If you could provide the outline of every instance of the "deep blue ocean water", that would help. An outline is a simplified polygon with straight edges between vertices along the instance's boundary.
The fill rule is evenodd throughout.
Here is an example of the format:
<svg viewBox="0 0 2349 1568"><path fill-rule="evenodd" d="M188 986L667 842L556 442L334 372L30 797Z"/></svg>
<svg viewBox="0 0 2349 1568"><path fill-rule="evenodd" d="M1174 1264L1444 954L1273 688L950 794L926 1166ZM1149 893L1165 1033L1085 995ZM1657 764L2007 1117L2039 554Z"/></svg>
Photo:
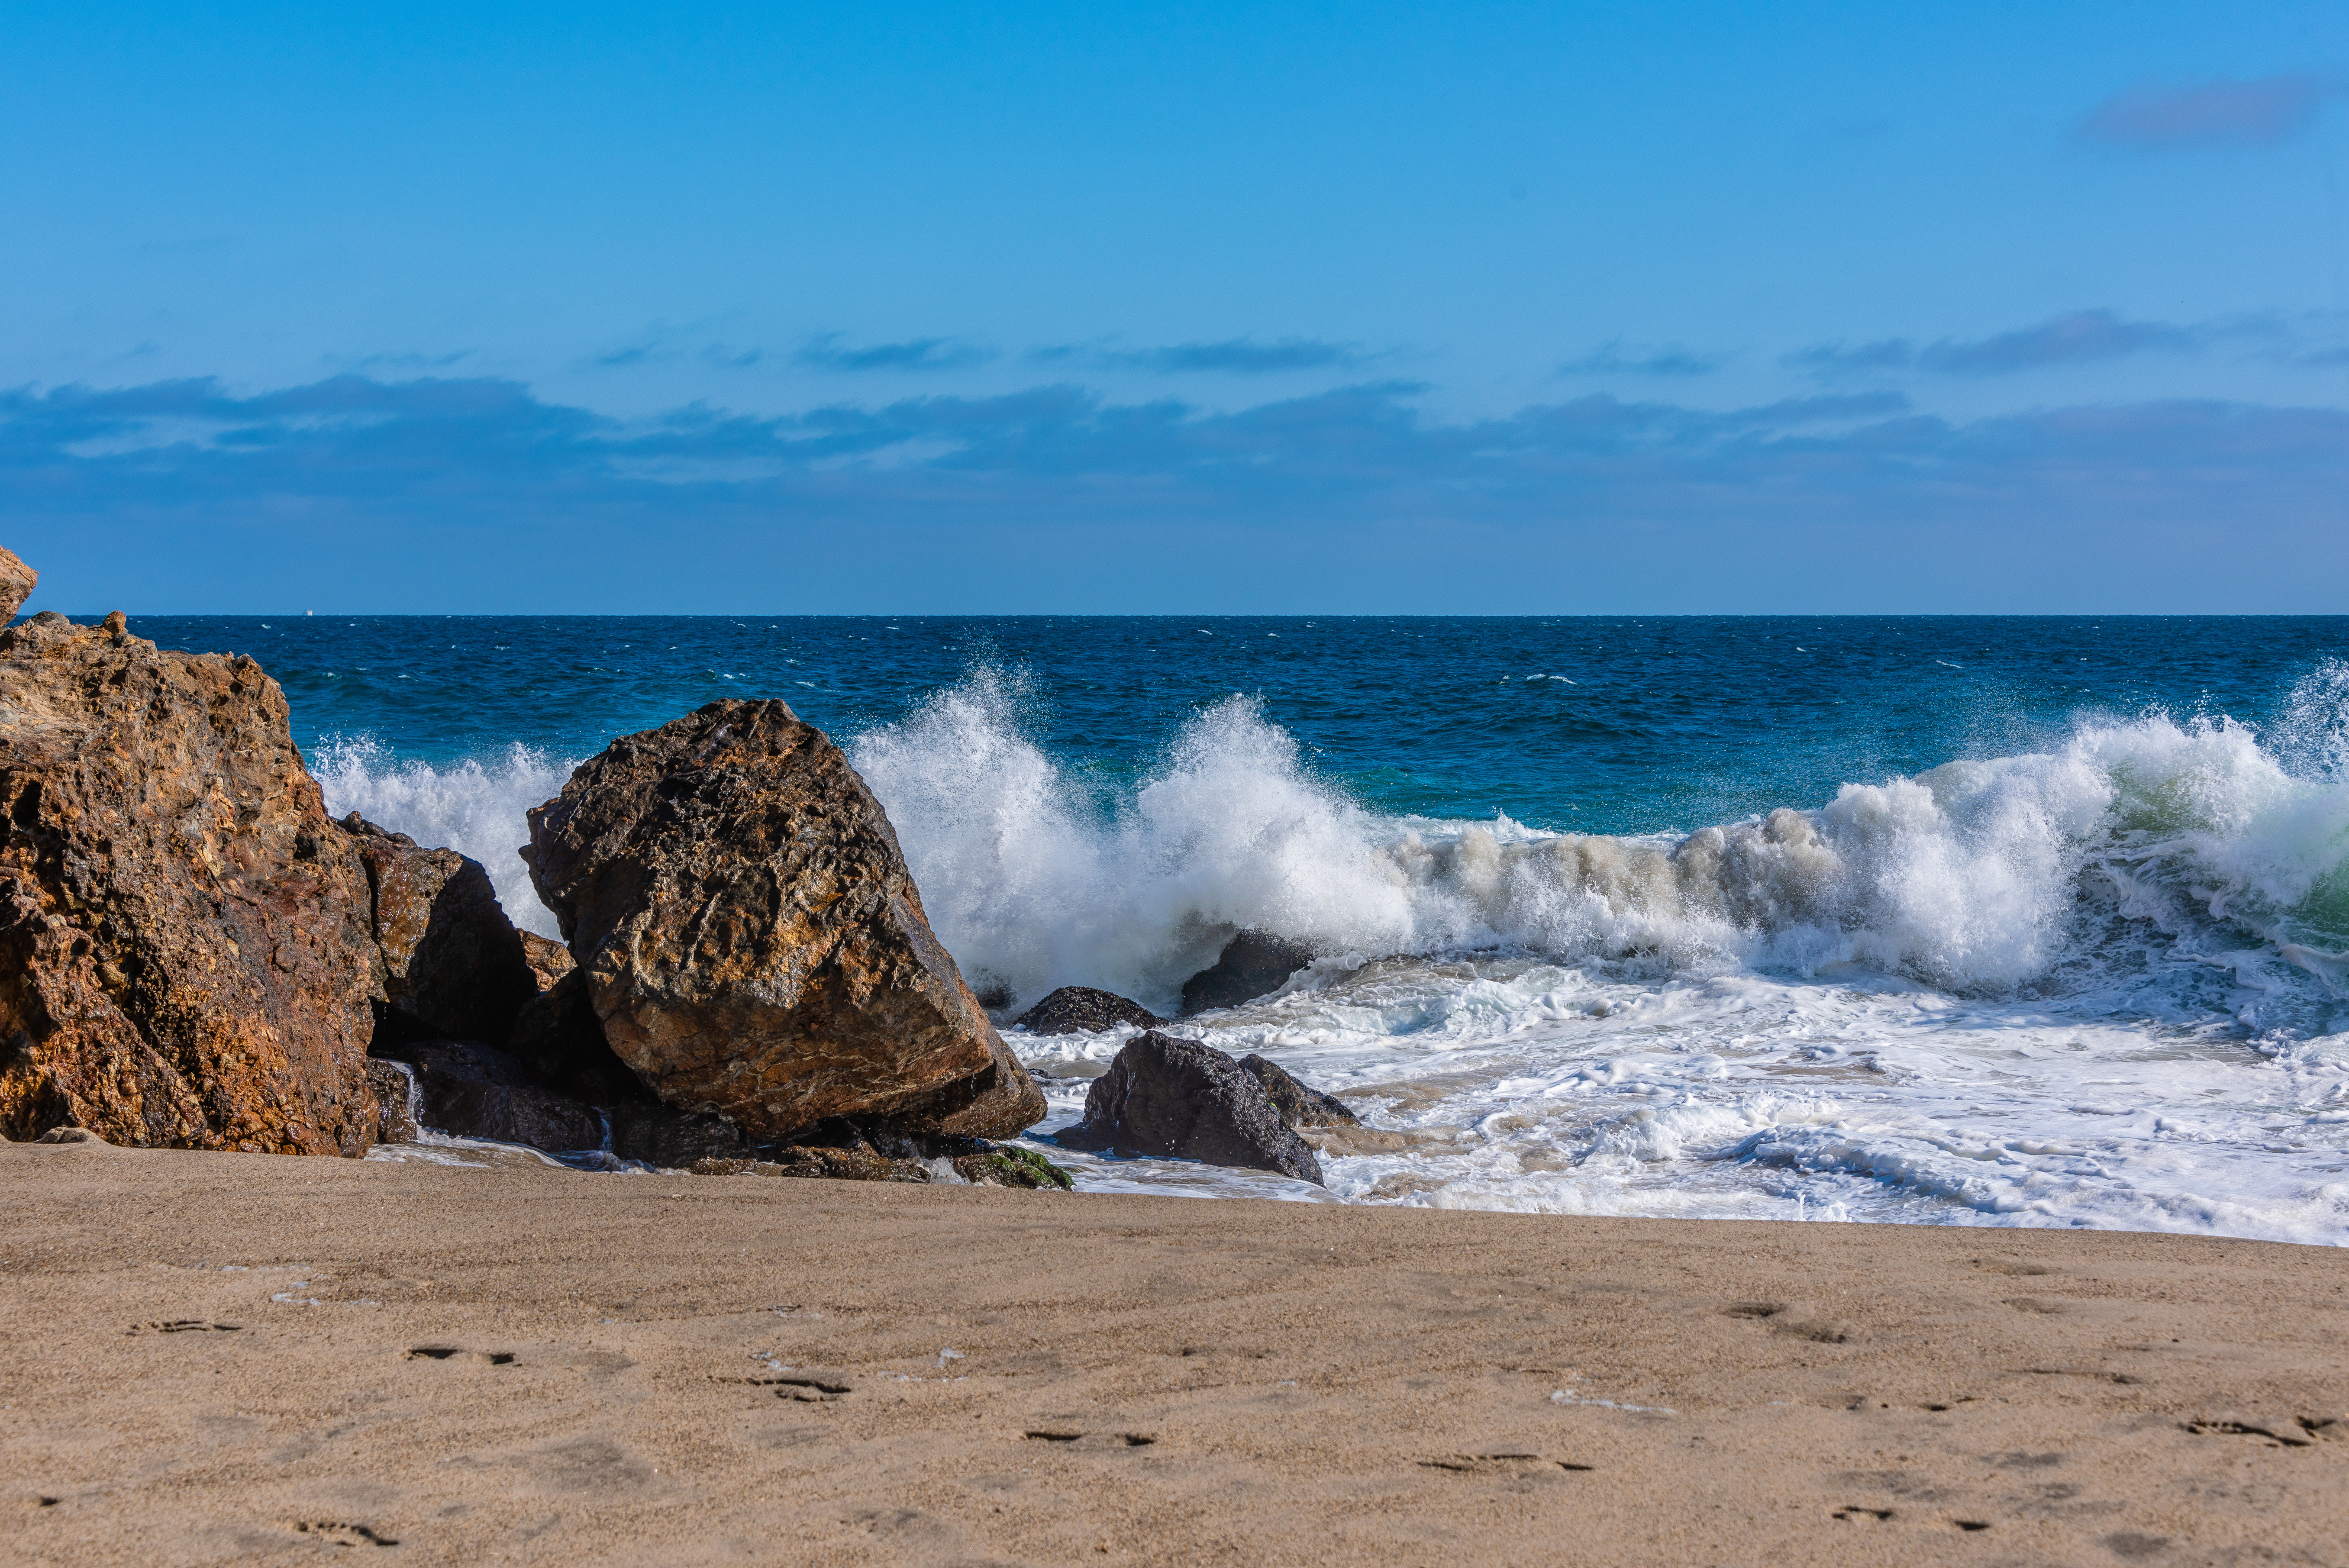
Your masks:
<svg viewBox="0 0 2349 1568"><path fill-rule="evenodd" d="M2330 659L2349 658L2349 618L150 618L131 628L172 648L254 654L286 689L300 739L373 737L398 759L441 764L520 744L574 758L720 697L780 697L839 739L888 722L981 667L1018 673L1027 732L1058 760L1116 782L1144 773L1195 711L1236 693L1261 700L1266 717L1301 742L1319 774L1375 810L1449 817L1508 816L1541 828L1621 834L1690 828L1831 795L1838 784L1916 773L1956 758L2016 754L2061 734L2081 715L2215 714L2271 725L2298 680Z"/></svg>
<svg viewBox="0 0 2349 1568"><path fill-rule="evenodd" d="M1373 1136L1324 1148L1327 1191L1253 1173L1072 1156L1083 1186L1531 1210L2134 1228L2349 1242L2349 618L140 618L131 629L171 647L254 654L282 683L328 805L480 857L516 921L553 933L518 857L525 813L606 742L722 697L781 697L840 741L891 815L936 930L1050 1087L1059 1127L1123 1037L1037 1037L1009 1026L1019 1010L1060 983L1102 985L1162 1010L1237 929L1277 929L1319 955L1278 994L1182 1025L1231 1052L1259 1050L1363 1109Z"/></svg>

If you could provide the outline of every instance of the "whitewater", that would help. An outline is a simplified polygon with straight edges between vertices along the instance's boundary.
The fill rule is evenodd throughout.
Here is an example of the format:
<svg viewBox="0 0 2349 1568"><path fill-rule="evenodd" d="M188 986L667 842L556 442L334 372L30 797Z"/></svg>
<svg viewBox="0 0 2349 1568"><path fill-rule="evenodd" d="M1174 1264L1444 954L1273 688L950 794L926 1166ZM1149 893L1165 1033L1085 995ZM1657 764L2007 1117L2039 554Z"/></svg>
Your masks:
<svg viewBox="0 0 2349 1568"><path fill-rule="evenodd" d="M1051 1152L1092 1188L1591 1214L2098 1227L2217 1233L2330 1244L2349 1239L2349 670L2329 660L2304 673L2263 727L2220 715L2078 716L2044 749L1933 765L1681 834L1606 835L1376 809L1329 777L1255 697L1202 702L1149 757L1123 772L1071 763L1037 738L1033 678L988 663L841 739L893 818L936 931L1005 1021L1060 984L1098 985L1171 1014L1182 981L1244 927L1300 939L1320 956L1275 995L1176 1026L1230 1052L1259 1051L1355 1105L1366 1126L1323 1154L1327 1191L1256 1173ZM449 763L401 759L374 740L334 739L313 758L330 805L481 858L517 922L552 933L517 856L525 809L556 794L575 759L520 744ZM1039 1036L1006 1035L1046 1083L1054 1112L1038 1136L1067 1124L1125 1034Z"/></svg>

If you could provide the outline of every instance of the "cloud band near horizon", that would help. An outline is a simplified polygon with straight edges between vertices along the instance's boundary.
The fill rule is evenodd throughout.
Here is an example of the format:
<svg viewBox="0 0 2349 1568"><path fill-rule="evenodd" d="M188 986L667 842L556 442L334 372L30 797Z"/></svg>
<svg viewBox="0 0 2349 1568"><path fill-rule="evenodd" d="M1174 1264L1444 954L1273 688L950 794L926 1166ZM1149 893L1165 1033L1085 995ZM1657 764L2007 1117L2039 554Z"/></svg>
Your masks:
<svg viewBox="0 0 2349 1568"><path fill-rule="evenodd" d="M696 404L637 421L550 402L509 380L346 377L245 396L207 380L0 393L1 539L46 573L40 607L147 612L330 609L447 611L1480 612L2332 610L2349 608L2349 570L2336 544L2349 520L2349 415L2333 410L2185 400L2044 410L1960 422L1914 412L1897 392L1808 398L1727 411L1590 395L1461 423L1425 417L1411 383L1365 384L1222 412L1171 400L1118 403L1075 385L752 417Z"/></svg>

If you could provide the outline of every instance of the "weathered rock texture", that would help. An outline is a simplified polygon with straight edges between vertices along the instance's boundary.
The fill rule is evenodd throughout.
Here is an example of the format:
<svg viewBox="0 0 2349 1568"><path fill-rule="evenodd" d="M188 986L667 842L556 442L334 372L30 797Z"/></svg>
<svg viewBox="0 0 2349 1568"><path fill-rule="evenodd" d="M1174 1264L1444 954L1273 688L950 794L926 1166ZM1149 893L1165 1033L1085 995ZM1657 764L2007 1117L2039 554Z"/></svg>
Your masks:
<svg viewBox="0 0 2349 1568"><path fill-rule="evenodd" d="M57 1125L80 1124L118 1144L358 1156L375 1140L378 1109L363 1068L383 979L366 871L353 845L327 815L290 735L284 694L250 658L168 653L127 634L119 614L91 628L47 611L0 637L0 1132L25 1140Z"/></svg>
<svg viewBox="0 0 2349 1568"><path fill-rule="evenodd" d="M1301 944L1263 931L1243 930L1226 944L1216 964L1190 977L1182 989L1181 1013L1185 1017L1207 1010L1235 1006L1278 990L1293 973L1312 962L1312 950Z"/></svg>
<svg viewBox="0 0 2349 1568"><path fill-rule="evenodd" d="M351 813L341 824L366 867L371 896L371 928L386 965L385 991L391 1032L415 1037L504 1041L512 1031L517 1014L540 988L521 938L502 909L485 867L453 849L421 849L409 836L387 831Z"/></svg>
<svg viewBox="0 0 2349 1568"><path fill-rule="evenodd" d="M1052 992L1016 1021L1015 1026L1038 1033L1054 1034L1079 1032L1102 1032L1121 1026L1156 1027L1165 1022L1133 1002L1112 992L1085 987L1067 986Z"/></svg>
<svg viewBox="0 0 2349 1568"><path fill-rule="evenodd" d="M543 993L553 989L562 979L575 971L575 962L567 947L558 941L527 931L517 932L527 963L533 973L536 992Z"/></svg>
<svg viewBox="0 0 2349 1568"><path fill-rule="evenodd" d="M0 627L12 620L37 585L37 574L12 552L0 546Z"/></svg>
<svg viewBox="0 0 2349 1568"><path fill-rule="evenodd" d="M1266 1091L1283 1124L1290 1128L1358 1126L1360 1118L1340 1100L1300 1082L1283 1068L1257 1054L1239 1058L1237 1065L1256 1078Z"/></svg>
<svg viewBox="0 0 2349 1568"><path fill-rule="evenodd" d="M1323 1179L1317 1157L1283 1119L1261 1081L1227 1054L1203 1044L1153 1031L1137 1036L1121 1050L1106 1074L1092 1082L1081 1123L1057 1135L1059 1143L1071 1147L1189 1159L1227 1167L1265 1169L1319 1184Z"/></svg>
<svg viewBox="0 0 2349 1568"><path fill-rule="evenodd" d="M882 1113L930 1134L1003 1137L1033 1124L1046 1110L1040 1094L995 1033L950 957L932 934L887 817L839 750L780 701L717 702L654 731L623 738L575 772L561 796L530 813L533 880L564 930L610 1047L660 1098L684 1109L723 1116L758 1142L784 1136L831 1116Z"/></svg>

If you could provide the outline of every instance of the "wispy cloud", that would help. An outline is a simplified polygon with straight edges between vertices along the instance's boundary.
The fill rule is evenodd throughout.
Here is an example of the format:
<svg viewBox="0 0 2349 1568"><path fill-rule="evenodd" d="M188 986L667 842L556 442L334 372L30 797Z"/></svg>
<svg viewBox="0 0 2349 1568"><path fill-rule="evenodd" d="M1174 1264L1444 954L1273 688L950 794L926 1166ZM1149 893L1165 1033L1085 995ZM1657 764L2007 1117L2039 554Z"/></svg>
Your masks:
<svg viewBox="0 0 2349 1568"><path fill-rule="evenodd" d="M1364 353L1359 346L1297 337L1261 341L1251 337L1141 348L1124 348L1107 343L1057 345L1033 349L1028 357L1036 363L1080 365L1096 369L1134 370L1170 375L1196 374L1266 375L1319 369L1356 368L1377 357Z"/></svg>
<svg viewBox="0 0 2349 1568"><path fill-rule="evenodd" d="M1854 345L1839 342L1814 345L1782 356L1781 364L1827 380L1911 370L1959 376L1993 376L2116 359L2147 351L2189 352L2202 346L2207 332L2159 323L2127 320L2109 308L2063 313L2033 326L1975 339L1943 339L1922 345L1898 337Z"/></svg>
<svg viewBox="0 0 2349 1568"><path fill-rule="evenodd" d="M1919 356L1919 363L1929 370L1959 375L1994 375L2116 358L2151 350L2183 351L2197 346L2193 334L2161 323L2127 321L2106 308L2064 313L2038 325L1971 341L1942 341L1926 348Z"/></svg>
<svg viewBox="0 0 2349 1568"><path fill-rule="evenodd" d="M2307 130L2324 104L2349 90L2344 80L2301 71L2246 79L2216 79L2188 86L2139 86L2109 99L2081 121L2077 134L2085 140L2146 151L2273 146Z"/></svg>
<svg viewBox="0 0 2349 1568"><path fill-rule="evenodd" d="M1664 377L1697 377L1711 374L1726 362L1727 355L1702 353L1678 346L1630 346L1617 338L1600 346L1580 358L1561 364L1557 373L1564 376L1617 375Z"/></svg>
<svg viewBox="0 0 2349 1568"><path fill-rule="evenodd" d="M990 361L997 357L994 350L948 337L927 337L855 348L842 346L839 334L825 334L811 340L794 355L798 363L817 369L843 372L927 372L964 369Z"/></svg>

